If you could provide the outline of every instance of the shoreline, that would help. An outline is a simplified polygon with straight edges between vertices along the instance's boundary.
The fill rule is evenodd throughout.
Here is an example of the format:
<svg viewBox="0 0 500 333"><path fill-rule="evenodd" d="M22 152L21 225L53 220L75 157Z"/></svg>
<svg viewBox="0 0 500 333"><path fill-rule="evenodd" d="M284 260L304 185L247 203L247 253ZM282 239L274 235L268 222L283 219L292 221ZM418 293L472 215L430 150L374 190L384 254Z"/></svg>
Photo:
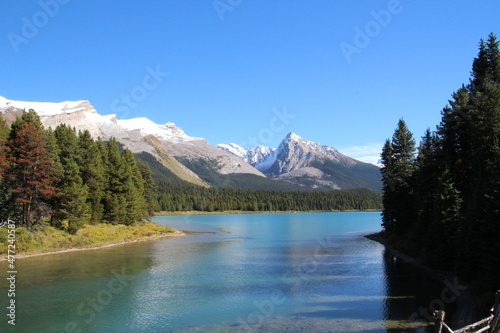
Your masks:
<svg viewBox="0 0 500 333"><path fill-rule="evenodd" d="M22 253L11 255L11 260L13 256L15 260L33 257L36 257L54 254L68 253L72 252L85 251L98 250L106 248L120 245L124 245L146 241L156 240L162 238L177 236L183 236L187 234L180 230L171 229L173 230L173 232L163 233L157 233L152 235L135 238L128 238L128 239L116 242L111 241L110 243L101 243L102 245L93 246L85 247L72 247L60 249L54 248L54 251L40 252L34 252ZM5 253L0 253L0 262L9 260L9 256ZM161 226L155 223L157 226Z"/></svg>
<svg viewBox="0 0 500 333"><path fill-rule="evenodd" d="M110 247L151 240L155 240L166 237L188 235L193 232L178 230L174 233L156 235L149 237L143 237L115 243L104 244L99 246L88 247L70 248L52 251L26 254L15 254L15 260L33 257L74 252L80 251L97 250ZM337 212L376 212L381 210L372 209L367 210L349 210L327 211L254 211L234 210L209 212L203 211L178 211L174 212L164 211L156 212L154 216L168 216L191 215L227 215L250 214L274 214L297 213L314 213ZM0 256L0 262L7 261L9 257L3 252Z"/></svg>
<svg viewBox="0 0 500 333"><path fill-rule="evenodd" d="M303 211L252 211L238 210L218 211L214 211L210 212L206 211L165 211L155 212L153 216L168 216L191 215L228 215L251 214L273 214L296 213L314 213L353 212L382 212L378 209L368 209L366 210L325 210Z"/></svg>
<svg viewBox="0 0 500 333"><path fill-rule="evenodd" d="M394 248L383 236L381 232L373 234L366 235L363 237L382 244L390 254L408 264L422 271L433 280L437 282L443 287L440 302L442 302L443 294L451 289L458 289L465 288L459 291L455 290L450 290L455 296L455 292L457 292L456 299L447 304L455 303L456 309L452 317L450 317L446 320L449 324L463 327L477 320L475 301L470 293L470 288L461 281L456 275L451 272L431 268L425 265L418 259L410 256Z"/></svg>
<svg viewBox="0 0 500 333"><path fill-rule="evenodd" d="M95 250L122 245L125 245L144 241L155 240L162 238L180 236L186 235L186 233L181 231L182 232L177 233L158 235L151 237L136 239L131 240L118 243L112 243L94 247L82 248L70 248L62 250L47 252L36 253L30 254L25 254L15 255L15 260L21 259L40 256L56 254L75 252L82 251ZM6 257L0 258L0 262L9 260Z"/></svg>

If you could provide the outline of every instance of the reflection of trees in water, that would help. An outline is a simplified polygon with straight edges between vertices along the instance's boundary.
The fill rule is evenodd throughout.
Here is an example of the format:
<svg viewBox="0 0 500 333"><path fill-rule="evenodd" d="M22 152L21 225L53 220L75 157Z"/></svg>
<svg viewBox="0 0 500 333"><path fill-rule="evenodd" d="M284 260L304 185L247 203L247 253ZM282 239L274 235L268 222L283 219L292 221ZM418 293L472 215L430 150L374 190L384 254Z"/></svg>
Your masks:
<svg viewBox="0 0 500 333"><path fill-rule="evenodd" d="M426 274L415 267L396 258L391 254L384 250L383 258L386 286L385 316L388 321L401 321L406 322L406 326L411 326L414 328L407 328L403 331L410 332L433 332L433 326L430 326L434 321L432 314L436 310L445 310L450 319L456 309L456 304L452 299L446 289L437 282L429 278ZM393 333L402 332L402 329L394 329L388 327L387 331Z"/></svg>
<svg viewBox="0 0 500 333"><path fill-rule="evenodd" d="M150 267L152 263L152 257L140 254L148 252L147 241L140 244L129 244L122 246L121 245L97 250L88 250L49 255L45 255L22 259L19 263L19 273L28 272L23 276L22 286L36 285L43 281L51 281L60 279L102 277L111 276L113 271L123 272L123 268L128 275L132 275L140 272L144 269ZM133 248L133 251L140 252L133 255L126 255L126 252Z"/></svg>

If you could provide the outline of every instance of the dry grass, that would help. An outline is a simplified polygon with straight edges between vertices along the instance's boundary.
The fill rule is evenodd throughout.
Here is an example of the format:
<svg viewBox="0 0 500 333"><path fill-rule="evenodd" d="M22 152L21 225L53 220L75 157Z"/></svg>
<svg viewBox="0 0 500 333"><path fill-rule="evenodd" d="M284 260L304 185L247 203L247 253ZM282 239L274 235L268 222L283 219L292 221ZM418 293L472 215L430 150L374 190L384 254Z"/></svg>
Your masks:
<svg viewBox="0 0 500 333"><path fill-rule="evenodd" d="M15 241L16 251L16 255L28 255L59 251L73 249L79 249L99 247L109 245L148 239L155 238L167 235L180 234L180 232L174 229L149 222L132 226L103 224L95 225L87 225L73 235L61 230L48 226L39 229L33 232L29 232L25 227L17 227ZM4 227L0 229L0 256L5 257L9 243L7 238L8 230Z"/></svg>

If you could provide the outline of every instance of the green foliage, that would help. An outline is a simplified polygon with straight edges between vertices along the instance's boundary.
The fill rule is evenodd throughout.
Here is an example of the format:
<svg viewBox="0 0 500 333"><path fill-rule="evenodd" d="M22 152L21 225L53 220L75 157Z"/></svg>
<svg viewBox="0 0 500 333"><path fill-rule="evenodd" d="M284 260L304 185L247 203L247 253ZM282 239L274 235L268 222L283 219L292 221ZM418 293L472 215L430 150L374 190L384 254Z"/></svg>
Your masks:
<svg viewBox="0 0 500 333"><path fill-rule="evenodd" d="M161 211L205 211L209 212L216 211L238 210L251 211L325 211L348 210L381 210L381 193L364 188L344 190L315 192L307 191L248 190L224 188L207 188L184 184L160 184L158 188L158 201Z"/></svg>
<svg viewBox="0 0 500 333"><path fill-rule="evenodd" d="M86 204L90 213L89 222L94 224L100 222L103 216L104 210L102 202L105 192L106 181L105 180L105 163L101 149L99 147L99 143L93 140L88 130L83 131L85 132L79 132L78 139L78 148L80 153L79 160L80 173L82 181L88 188L89 194L86 199Z"/></svg>
<svg viewBox="0 0 500 333"><path fill-rule="evenodd" d="M430 264L440 268L452 270L491 296L500 284L500 60L499 43L491 33L487 42L480 41L478 56L473 61L472 76L468 85L464 85L453 94L448 106L441 111L442 119L435 133L427 131L420 146L417 159L412 159L412 141L410 135L399 124L391 142L387 142L382 153L384 189L384 226L389 238L396 239L399 246L420 256Z"/></svg>
<svg viewBox="0 0 500 333"><path fill-rule="evenodd" d="M94 141L87 130L77 134L75 129L63 124L53 129L45 130L35 112L30 110L14 121L9 131L4 122L0 120L0 199L2 215L16 220L21 225L33 230L36 225L42 225L43 221L50 221L51 225L74 234L88 223L96 224L102 222L131 225L144 220L152 214L155 206L154 186L149 168L143 165L141 169L132 153L128 149L120 150L114 138L107 144L100 140ZM3 178L4 164L7 177Z"/></svg>
<svg viewBox="0 0 500 333"><path fill-rule="evenodd" d="M15 217L22 225L31 230L36 224L40 224L42 220L51 210L47 203L51 198L57 195L57 188L53 186L55 179L55 172L50 155L46 148L44 130L39 118L34 111L30 110L12 124L7 144L8 152L7 184L3 189L10 194L8 205L8 215Z"/></svg>
<svg viewBox="0 0 500 333"><path fill-rule="evenodd" d="M397 127L391 141L388 140L385 144L382 153L382 159L384 166L382 173L384 185L383 200L384 207L383 218L383 225L385 229L389 231L406 232L410 227L410 223L413 217L411 210L412 202L412 176L415 169L415 141L412 134L408 129L403 119L400 119Z"/></svg>

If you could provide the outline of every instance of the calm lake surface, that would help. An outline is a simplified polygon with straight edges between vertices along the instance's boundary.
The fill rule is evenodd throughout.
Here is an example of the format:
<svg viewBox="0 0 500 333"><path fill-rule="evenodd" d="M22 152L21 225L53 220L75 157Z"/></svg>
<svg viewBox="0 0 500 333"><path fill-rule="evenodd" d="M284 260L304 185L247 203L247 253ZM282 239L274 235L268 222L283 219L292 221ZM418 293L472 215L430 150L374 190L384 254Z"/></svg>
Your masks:
<svg viewBox="0 0 500 333"><path fill-rule="evenodd" d="M184 236L172 237L91 251L85 251L21 259L17 261L16 302L16 328L7 325L6 308L8 303L6 278L0 282L1 317L0 332L120 332L354 332L431 332L424 315L411 315L420 309L428 308L440 295L443 288L414 269L384 253L384 247L362 236L380 230L380 212L343 212L330 213L168 216L155 217L154 222L193 232ZM6 276L7 262L0 262L1 275Z"/></svg>

